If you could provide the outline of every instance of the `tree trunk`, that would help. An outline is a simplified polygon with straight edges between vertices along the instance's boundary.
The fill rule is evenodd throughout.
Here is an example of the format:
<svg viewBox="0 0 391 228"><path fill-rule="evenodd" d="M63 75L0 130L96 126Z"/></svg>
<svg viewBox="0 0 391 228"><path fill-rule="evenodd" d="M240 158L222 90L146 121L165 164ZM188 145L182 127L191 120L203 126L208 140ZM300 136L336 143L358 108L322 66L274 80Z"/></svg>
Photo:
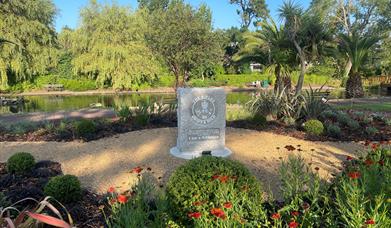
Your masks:
<svg viewBox="0 0 391 228"><path fill-rule="evenodd" d="M349 57L347 64L346 62L346 64L343 75L343 78L348 78L350 72L352 67L352 62Z"/></svg>
<svg viewBox="0 0 391 228"><path fill-rule="evenodd" d="M186 87L187 82L189 78L189 72L186 70L185 69L183 79L182 86Z"/></svg>
<svg viewBox="0 0 391 228"><path fill-rule="evenodd" d="M305 55L296 40L293 40L293 42L299 54L300 59L301 67L299 78L296 87L296 95L300 94L303 86L306 69L306 62Z"/></svg>
<svg viewBox="0 0 391 228"><path fill-rule="evenodd" d="M357 72L351 72L349 75L349 77L346 84L346 92L345 94L346 98L359 98L364 97L364 92L362 84L362 80L360 74Z"/></svg>
<svg viewBox="0 0 391 228"><path fill-rule="evenodd" d="M275 69L276 80L275 84L274 89L275 92L280 91L284 88L284 84L281 76L281 66L278 64Z"/></svg>

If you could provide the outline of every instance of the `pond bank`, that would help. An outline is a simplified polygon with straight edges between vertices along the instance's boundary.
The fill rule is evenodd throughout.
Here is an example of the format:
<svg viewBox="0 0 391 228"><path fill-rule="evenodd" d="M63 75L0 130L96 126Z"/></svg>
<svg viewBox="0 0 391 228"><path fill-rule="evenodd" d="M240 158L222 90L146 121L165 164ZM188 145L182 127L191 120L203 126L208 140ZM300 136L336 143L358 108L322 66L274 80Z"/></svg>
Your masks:
<svg viewBox="0 0 391 228"><path fill-rule="evenodd" d="M74 91L43 91L24 92L20 93L8 93L0 94L0 96L57 96L55 95L62 96L72 96L95 95L114 95L119 94L117 95L136 94L171 94L175 93L175 89L167 87L163 87L159 88L155 88L135 91L117 91L108 89L104 90L98 89L99 90L81 91L80 92ZM238 92L251 92L256 91L273 90L273 86L266 89L252 87L219 87L224 88L227 93ZM337 88L324 86L322 90L333 90ZM315 86L311 89L317 89L321 88L321 86ZM311 88L309 87L303 87L304 90Z"/></svg>

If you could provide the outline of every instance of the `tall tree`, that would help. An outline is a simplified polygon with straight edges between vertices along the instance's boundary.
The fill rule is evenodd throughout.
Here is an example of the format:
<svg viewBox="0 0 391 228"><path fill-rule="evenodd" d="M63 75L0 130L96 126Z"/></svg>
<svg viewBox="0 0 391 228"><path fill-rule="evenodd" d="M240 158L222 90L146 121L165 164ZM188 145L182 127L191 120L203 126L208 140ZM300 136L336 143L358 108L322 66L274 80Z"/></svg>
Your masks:
<svg viewBox="0 0 391 228"><path fill-rule="evenodd" d="M130 89L137 88L139 84L152 79L159 73L160 66L152 52L148 47L144 39L145 33L147 26L141 11L137 13L133 13L129 8L120 6L115 3L111 5L107 4L102 5L92 0L88 6L81 10L81 25L72 36L72 53L74 57L72 62L76 72L97 80L97 86L111 86L116 89Z"/></svg>
<svg viewBox="0 0 391 228"><path fill-rule="evenodd" d="M175 76L176 87L185 85L189 78L189 73L196 67L208 62L213 62L218 63L222 58L223 53L217 39L215 39L216 34L212 32L212 23L211 12L204 4L195 10L190 4L186 4L181 0L174 0L168 6L166 10L158 10L154 12L149 19L150 23L150 29L147 37L150 47L163 58L168 67Z"/></svg>
<svg viewBox="0 0 391 228"><path fill-rule="evenodd" d="M0 45L0 89L6 89L10 83L15 83L30 79L39 74L44 74L55 65L56 39L56 35L54 27L54 21L56 13L56 8L51 0L21 0L17 1L9 0L3 0L0 5L0 29L2 38L11 41L18 45Z"/></svg>
<svg viewBox="0 0 391 228"><path fill-rule="evenodd" d="M291 86L291 72L296 64L296 53L290 42L282 25L278 26L273 19L272 19L259 23L260 29L255 32L247 32L244 36L245 44L234 57L235 60L248 59L254 60L265 65L268 72L270 72L275 75L276 79L275 88L276 91L281 91L284 89L289 91Z"/></svg>
<svg viewBox="0 0 391 228"><path fill-rule="evenodd" d="M308 64L320 56L321 46L331 38L324 23L323 25L322 18L311 8L305 10L293 1L290 0L283 3L279 10L280 14L280 18L282 18L284 22L286 35L292 43L300 61L300 73L296 88L296 94L301 93Z"/></svg>
<svg viewBox="0 0 391 228"><path fill-rule="evenodd" d="M354 33L350 35L343 34L339 35L339 48L341 52L347 53L349 59L352 64L351 70L349 73L349 77L347 81L346 90L346 97L349 98L363 97L364 95L361 76L360 71L372 47L377 43L379 39L373 36L369 37L362 37L359 35Z"/></svg>
<svg viewBox="0 0 391 228"><path fill-rule="evenodd" d="M230 0L230 3L233 4L238 5L239 9L238 8L237 13L241 18L241 27L247 30L254 20L266 19L269 13L265 0Z"/></svg>
<svg viewBox="0 0 391 228"><path fill-rule="evenodd" d="M166 9L169 3L169 0L137 0L139 8L145 8L149 10L150 11L154 11L160 9Z"/></svg>

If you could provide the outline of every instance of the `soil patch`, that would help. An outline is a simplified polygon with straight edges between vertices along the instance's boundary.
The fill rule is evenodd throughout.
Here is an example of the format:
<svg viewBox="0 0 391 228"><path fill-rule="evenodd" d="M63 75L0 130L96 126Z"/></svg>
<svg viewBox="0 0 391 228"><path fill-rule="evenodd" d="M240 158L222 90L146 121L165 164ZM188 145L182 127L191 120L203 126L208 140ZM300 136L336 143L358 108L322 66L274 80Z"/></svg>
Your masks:
<svg viewBox="0 0 391 228"><path fill-rule="evenodd" d="M84 186L90 190L101 193L105 192L109 186L115 186L126 191L137 180L137 176L129 173L132 168L139 166L145 169L149 169L160 185L164 186L172 172L187 161L173 157L169 153L169 149L176 144L177 128L162 128L149 130L135 131L85 143L77 141L67 142L0 142L0 161L5 161L13 154L20 151L30 152L38 160L48 159L62 163L63 173L77 175ZM342 167L342 162L349 156L356 157L363 156L359 151L363 149L362 144L350 142L313 142L273 133L242 129L227 128L226 139L227 147L233 151L232 159L237 160L246 165L258 178L263 184L266 191L269 187L279 198L279 178L278 169L282 159L286 159L290 155L301 155L313 168L318 167L320 176L329 181Z"/></svg>

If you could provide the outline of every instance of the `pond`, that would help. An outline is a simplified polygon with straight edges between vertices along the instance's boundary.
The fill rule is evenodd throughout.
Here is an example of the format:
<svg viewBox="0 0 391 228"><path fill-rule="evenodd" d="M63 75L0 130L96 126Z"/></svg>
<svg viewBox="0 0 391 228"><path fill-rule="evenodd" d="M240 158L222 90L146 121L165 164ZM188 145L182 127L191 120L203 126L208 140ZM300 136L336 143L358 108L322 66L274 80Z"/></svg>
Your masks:
<svg viewBox="0 0 391 228"><path fill-rule="evenodd" d="M25 96L24 98L29 101L23 105L8 107L0 107L0 114L20 113L41 112L53 112L61 110L68 111L92 107L95 104L102 108L109 108L120 107L124 105L129 106L136 106L141 102L153 101L168 103L175 102L175 94L126 94L122 95L93 95L71 96ZM250 100L255 94L255 92L236 92L227 94L227 104L244 104ZM343 91L339 90L334 90L331 94L331 98L339 98L343 97ZM376 92L370 92L367 96L376 95Z"/></svg>

